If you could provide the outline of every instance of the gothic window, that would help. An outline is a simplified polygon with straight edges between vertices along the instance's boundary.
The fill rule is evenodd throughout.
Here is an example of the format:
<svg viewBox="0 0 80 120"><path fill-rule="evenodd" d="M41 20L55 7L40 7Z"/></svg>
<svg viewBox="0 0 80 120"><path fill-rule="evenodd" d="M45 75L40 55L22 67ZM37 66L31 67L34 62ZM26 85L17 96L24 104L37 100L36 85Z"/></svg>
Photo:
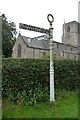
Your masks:
<svg viewBox="0 0 80 120"><path fill-rule="evenodd" d="M68 57L69 59L69 54Z"/></svg>
<svg viewBox="0 0 80 120"><path fill-rule="evenodd" d="M46 52L43 52L43 55L46 55Z"/></svg>
<svg viewBox="0 0 80 120"><path fill-rule="evenodd" d="M59 44L57 44L57 50L59 48Z"/></svg>
<svg viewBox="0 0 80 120"><path fill-rule="evenodd" d="M70 27L67 27L67 32L70 32Z"/></svg>
<svg viewBox="0 0 80 120"><path fill-rule="evenodd" d="M80 25L78 23L78 33L80 33Z"/></svg>
<svg viewBox="0 0 80 120"><path fill-rule="evenodd" d="M72 47L71 50L72 52Z"/></svg>
<svg viewBox="0 0 80 120"><path fill-rule="evenodd" d="M64 58L64 51L62 55L63 55Z"/></svg>
<svg viewBox="0 0 80 120"><path fill-rule="evenodd" d="M76 60L76 55L75 58Z"/></svg>
<svg viewBox="0 0 80 120"><path fill-rule="evenodd" d="M33 49L33 58L35 58L35 49Z"/></svg>
<svg viewBox="0 0 80 120"><path fill-rule="evenodd" d="M19 43L18 48L18 56L20 59L21 55L21 45Z"/></svg>
<svg viewBox="0 0 80 120"><path fill-rule="evenodd" d="M54 58L56 58L57 57L55 52L54 54Z"/></svg>

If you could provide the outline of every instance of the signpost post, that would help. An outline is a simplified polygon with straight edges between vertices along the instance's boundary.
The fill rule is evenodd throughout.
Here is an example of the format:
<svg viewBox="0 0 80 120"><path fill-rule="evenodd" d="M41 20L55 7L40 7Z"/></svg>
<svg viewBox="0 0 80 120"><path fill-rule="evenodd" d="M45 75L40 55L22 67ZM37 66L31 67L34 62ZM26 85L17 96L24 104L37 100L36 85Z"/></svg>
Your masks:
<svg viewBox="0 0 80 120"><path fill-rule="evenodd" d="M50 45L49 43L50 47L50 101L55 101L54 94L54 72L53 59L53 29L52 24L54 20L53 16L50 14L48 14L47 18L50 24L49 33L49 41Z"/></svg>
<svg viewBox="0 0 80 120"><path fill-rule="evenodd" d="M53 59L53 54L52 56L53 52L53 29L52 24L54 20L53 16L50 14L48 14L47 18L50 24L50 26L49 30L47 29L42 28L34 26L21 23L19 25L20 30L21 29L25 29L26 30L38 32L48 34L49 35L49 39L50 45L49 43L50 47L50 101L55 101L54 94L54 72Z"/></svg>

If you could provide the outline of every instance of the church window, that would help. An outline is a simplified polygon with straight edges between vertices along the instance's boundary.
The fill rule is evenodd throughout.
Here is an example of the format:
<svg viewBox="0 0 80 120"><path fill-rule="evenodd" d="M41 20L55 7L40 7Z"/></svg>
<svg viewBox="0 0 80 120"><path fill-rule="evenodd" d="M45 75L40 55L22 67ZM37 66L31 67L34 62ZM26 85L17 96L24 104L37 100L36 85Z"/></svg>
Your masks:
<svg viewBox="0 0 80 120"><path fill-rule="evenodd" d="M63 53L63 58L64 56L64 51Z"/></svg>
<svg viewBox="0 0 80 120"><path fill-rule="evenodd" d="M72 47L71 50L72 52Z"/></svg>
<svg viewBox="0 0 80 120"><path fill-rule="evenodd" d="M67 32L70 32L70 27L67 27Z"/></svg>
<svg viewBox="0 0 80 120"><path fill-rule="evenodd" d="M78 26L78 34L79 32L79 24Z"/></svg>
<svg viewBox="0 0 80 120"><path fill-rule="evenodd" d="M68 57L69 59L69 54Z"/></svg>
<svg viewBox="0 0 80 120"><path fill-rule="evenodd" d="M46 55L46 52L43 52L43 55Z"/></svg>
<svg viewBox="0 0 80 120"><path fill-rule="evenodd" d="M20 59L21 55L21 45L19 43L18 48L18 56Z"/></svg>
<svg viewBox="0 0 80 120"><path fill-rule="evenodd" d="M35 49L33 49L33 58L35 58Z"/></svg>
<svg viewBox="0 0 80 120"><path fill-rule="evenodd" d="M75 58L76 60L76 55Z"/></svg>
<svg viewBox="0 0 80 120"><path fill-rule="evenodd" d="M57 50L59 48L59 44L57 44Z"/></svg>
<svg viewBox="0 0 80 120"><path fill-rule="evenodd" d="M55 52L53 56L54 56L55 59L57 57Z"/></svg>

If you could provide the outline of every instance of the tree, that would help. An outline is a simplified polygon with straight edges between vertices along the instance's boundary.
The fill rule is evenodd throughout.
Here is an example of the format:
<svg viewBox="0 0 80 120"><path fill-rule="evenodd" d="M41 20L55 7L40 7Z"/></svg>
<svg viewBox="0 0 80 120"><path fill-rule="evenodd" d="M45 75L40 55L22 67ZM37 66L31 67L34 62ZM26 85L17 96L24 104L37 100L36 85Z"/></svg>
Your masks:
<svg viewBox="0 0 80 120"><path fill-rule="evenodd" d="M14 23L15 22L8 22L6 16L5 18L5 14L2 14L2 55L7 58L7 57L11 57L12 52L12 48L16 39L16 37L15 37L17 32L16 31L16 27Z"/></svg>

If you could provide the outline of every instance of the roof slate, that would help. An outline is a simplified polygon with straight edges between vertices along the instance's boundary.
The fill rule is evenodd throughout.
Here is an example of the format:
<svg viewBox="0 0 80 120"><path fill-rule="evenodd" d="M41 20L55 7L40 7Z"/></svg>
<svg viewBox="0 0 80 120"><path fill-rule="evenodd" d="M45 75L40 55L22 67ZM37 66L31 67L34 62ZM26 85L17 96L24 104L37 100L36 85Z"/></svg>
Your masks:
<svg viewBox="0 0 80 120"><path fill-rule="evenodd" d="M49 49L48 46L48 40L45 40L45 38L40 40L37 39L37 38L33 40L33 39L28 37L22 36L23 39L29 47L37 48L44 49Z"/></svg>

